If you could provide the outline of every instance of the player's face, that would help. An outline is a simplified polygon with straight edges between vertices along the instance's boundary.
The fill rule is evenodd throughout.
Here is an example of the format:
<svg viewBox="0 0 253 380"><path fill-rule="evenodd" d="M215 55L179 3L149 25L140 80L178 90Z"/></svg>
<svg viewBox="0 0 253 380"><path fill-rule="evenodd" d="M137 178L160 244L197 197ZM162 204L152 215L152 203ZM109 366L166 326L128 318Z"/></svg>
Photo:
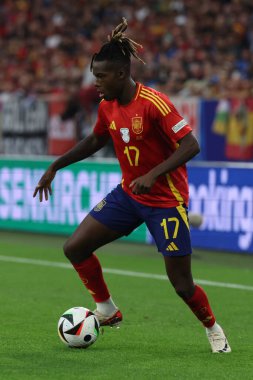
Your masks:
<svg viewBox="0 0 253 380"><path fill-rule="evenodd" d="M100 97L108 101L116 99L120 97L122 91L124 79L124 74L122 70L118 67L109 62L105 61L98 62L94 61L93 64L93 74L95 77L95 87L97 88Z"/></svg>

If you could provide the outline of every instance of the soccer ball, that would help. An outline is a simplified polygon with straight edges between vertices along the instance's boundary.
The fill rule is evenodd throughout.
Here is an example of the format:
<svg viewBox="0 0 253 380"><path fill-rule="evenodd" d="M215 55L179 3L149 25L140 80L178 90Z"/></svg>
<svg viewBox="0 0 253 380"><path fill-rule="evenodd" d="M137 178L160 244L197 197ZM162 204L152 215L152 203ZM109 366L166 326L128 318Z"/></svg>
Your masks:
<svg viewBox="0 0 253 380"><path fill-rule="evenodd" d="M192 212L189 212L188 214L189 224L193 227L198 228L202 225L203 221L203 216L201 214Z"/></svg>
<svg viewBox="0 0 253 380"><path fill-rule="evenodd" d="M64 312L60 318L58 324L58 332L59 336L63 343L70 347L86 348L93 344L97 339L99 335L99 322L97 318L93 312L86 308L82 307L73 307Z"/></svg>

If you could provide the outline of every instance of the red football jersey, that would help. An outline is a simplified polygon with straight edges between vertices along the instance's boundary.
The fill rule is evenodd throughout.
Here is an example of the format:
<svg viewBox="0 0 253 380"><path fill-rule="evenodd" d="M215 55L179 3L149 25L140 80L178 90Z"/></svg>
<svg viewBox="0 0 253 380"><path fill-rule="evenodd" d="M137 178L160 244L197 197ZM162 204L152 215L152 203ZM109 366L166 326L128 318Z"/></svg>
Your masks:
<svg viewBox="0 0 253 380"><path fill-rule="evenodd" d="M168 158L177 148L177 141L193 130L179 114L169 99L163 94L153 89L137 83L136 94L132 101L126 105L119 104L117 100L109 101L104 100L100 103L98 111L98 118L93 132L98 135L110 135L113 141L117 157L119 161L123 176L122 181L122 186L126 193L139 202L145 205L157 207L172 207L177 206L181 203L188 205L188 201L189 195L187 173L185 165L184 165L165 175L158 177L149 194L142 194L138 195L134 194L129 186L133 180L147 173L153 168Z"/></svg>

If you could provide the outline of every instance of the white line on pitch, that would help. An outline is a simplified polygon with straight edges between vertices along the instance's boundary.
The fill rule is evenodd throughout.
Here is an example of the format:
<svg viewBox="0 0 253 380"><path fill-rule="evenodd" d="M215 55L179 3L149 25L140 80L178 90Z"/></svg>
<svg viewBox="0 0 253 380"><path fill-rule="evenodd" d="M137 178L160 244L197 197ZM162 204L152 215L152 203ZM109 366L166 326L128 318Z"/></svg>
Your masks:
<svg viewBox="0 0 253 380"><path fill-rule="evenodd" d="M38 260L34 259L0 255L0 261L35 265L53 267L69 269L73 268L71 264L66 263L62 262L57 262L42 260ZM131 271L116 269L108 268L104 268L103 271L104 273L120 275L133 277L140 278L145 278L161 280L168 280L167 276L163 275L147 273ZM242 285L238 284L220 282L204 280L200 279L194 279L199 284L210 286L226 288L237 289L244 290L253 291L253 286Z"/></svg>

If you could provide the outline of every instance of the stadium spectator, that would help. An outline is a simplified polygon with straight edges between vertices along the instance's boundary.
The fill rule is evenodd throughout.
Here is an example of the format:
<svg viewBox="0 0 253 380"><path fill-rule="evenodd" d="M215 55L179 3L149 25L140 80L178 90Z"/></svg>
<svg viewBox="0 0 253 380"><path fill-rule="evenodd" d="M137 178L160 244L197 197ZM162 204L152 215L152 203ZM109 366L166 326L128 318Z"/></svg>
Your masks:
<svg viewBox="0 0 253 380"><path fill-rule="evenodd" d="M3 80L0 81L0 93L27 91L29 82L29 92L48 99L60 93L60 97L70 98L68 88L76 88L76 92L73 96L85 110L77 115L82 117L82 132L79 127L78 135L84 135L94 120L94 116L99 101L93 89L92 78L89 71L89 57L100 47L100 42L110 31L113 25L124 16L129 20L129 37L138 35L140 43L146 47L141 54L147 66L145 71L138 62L133 63L133 76L145 84L172 96L180 95L181 97L198 96L205 98L221 98L230 93L232 80L233 96L253 96L253 5L251 0L214 0L210 2L200 2L196 0L174 0L167 2L160 0L131 0L127 2L123 0L98 0L94 2L87 0L80 0L72 2L64 2L60 0L3 0L0 4L0 44L1 52L0 71ZM235 76L241 78L244 84L234 82ZM248 91L242 91L243 86Z"/></svg>
<svg viewBox="0 0 253 380"><path fill-rule="evenodd" d="M134 70L142 82L162 90L169 91L171 95L179 94L184 95L218 96L223 89L222 80L225 71L228 82L236 70L244 79L252 81L253 77L253 6L251 1L223 0L200 3L196 0L175 0L170 2L146 0L132 0L126 4L124 0L91 2L87 0L81 0L70 3L57 0L2 0L0 6L0 35L1 57L0 68L10 86L18 89L23 86L22 79L25 74L31 76L34 89L39 93L50 92L56 82L68 85L79 82L84 88L87 84L83 78L89 64L89 57L96 51L100 41L109 31L112 25L124 16L128 17L130 34L139 36L145 48L143 57L148 66L146 72L137 64Z"/></svg>

